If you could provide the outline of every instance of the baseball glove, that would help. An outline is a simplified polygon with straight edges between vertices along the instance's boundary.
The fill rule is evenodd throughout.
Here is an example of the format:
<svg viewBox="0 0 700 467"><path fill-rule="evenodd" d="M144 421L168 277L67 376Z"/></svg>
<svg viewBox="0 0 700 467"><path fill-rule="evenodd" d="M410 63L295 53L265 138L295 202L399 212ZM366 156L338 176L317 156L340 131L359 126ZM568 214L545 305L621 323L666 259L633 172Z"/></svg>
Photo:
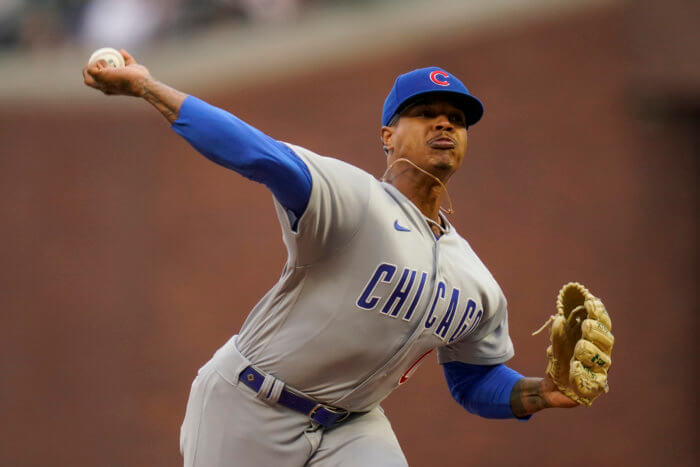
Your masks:
<svg viewBox="0 0 700 467"><path fill-rule="evenodd" d="M602 302L594 296L581 284L572 282L563 286L557 297L557 314L552 316L534 335L542 331L551 323L551 344L547 349L548 363L546 373L550 376L560 391L581 405L590 406L595 398L604 392L608 392L607 374L611 363L611 352L614 341L611 331L611 320Z"/></svg>

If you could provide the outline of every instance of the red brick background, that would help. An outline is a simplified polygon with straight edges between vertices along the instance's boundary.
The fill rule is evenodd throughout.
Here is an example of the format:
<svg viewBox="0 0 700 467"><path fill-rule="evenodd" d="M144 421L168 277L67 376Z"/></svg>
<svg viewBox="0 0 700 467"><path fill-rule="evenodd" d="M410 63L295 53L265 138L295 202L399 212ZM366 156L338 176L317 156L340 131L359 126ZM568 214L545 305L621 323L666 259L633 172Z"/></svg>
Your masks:
<svg viewBox="0 0 700 467"><path fill-rule="evenodd" d="M202 97L229 110L272 135L351 162L379 176L385 162L378 143L379 112L396 73L435 63L460 76L486 106L485 120L471 130L466 164L449 186L457 213L451 219L497 277L509 300L511 334L517 351L511 366L532 377L543 374L546 338L529 336L553 310L555 292L567 280L580 280L605 300L612 316L616 343L609 392L590 409L542 412L527 423L484 420L470 415L451 400L437 364L431 360L383 404L412 466L512 465L539 466L694 465L698 458L696 385L698 149L694 116L648 114L634 96L624 35L625 10L617 8L462 41L459 36L368 62L314 72L260 88L234 89ZM178 433L191 380L199 366L238 328L255 302L277 279L285 254L267 190L205 160L174 134L155 112L136 100L125 108L0 108L1 319L0 400L3 421L0 439L0 466L69 465L74 466L171 465L179 464Z"/></svg>

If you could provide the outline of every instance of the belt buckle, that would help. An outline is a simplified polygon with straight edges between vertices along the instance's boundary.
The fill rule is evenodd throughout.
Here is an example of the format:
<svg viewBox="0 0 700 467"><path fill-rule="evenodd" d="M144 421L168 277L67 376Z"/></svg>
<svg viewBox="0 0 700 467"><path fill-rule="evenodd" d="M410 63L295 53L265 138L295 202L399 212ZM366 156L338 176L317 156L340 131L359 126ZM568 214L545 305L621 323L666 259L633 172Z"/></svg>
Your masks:
<svg viewBox="0 0 700 467"><path fill-rule="evenodd" d="M334 425L342 422L349 417L351 412L343 409L338 410L332 407L324 405L325 404L318 403L311 409L307 416L310 421L314 421L313 418L316 413L318 409L323 408L329 412L336 414L342 414L344 413L343 417L335 421Z"/></svg>

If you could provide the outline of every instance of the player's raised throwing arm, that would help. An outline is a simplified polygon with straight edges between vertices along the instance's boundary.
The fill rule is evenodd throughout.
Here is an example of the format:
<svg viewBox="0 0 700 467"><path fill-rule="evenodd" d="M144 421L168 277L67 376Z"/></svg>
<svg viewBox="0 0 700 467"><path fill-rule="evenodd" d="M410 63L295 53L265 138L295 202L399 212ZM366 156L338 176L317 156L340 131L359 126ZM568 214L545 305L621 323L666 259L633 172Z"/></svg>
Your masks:
<svg viewBox="0 0 700 467"><path fill-rule="evenodd" d="M151 104L172 124L172 128L202 154L211 160L252 180L265 184L287 210L292 226L301 217L307 205L311 190L311 177L305 164L290 148L268 136L229 113L170 87L154 79L146 67L137 63L129 53L123 49L119 52L124 56L125 66L118 68L107 67L101 62L86 65L82 71L85 84L99 90L108 95L124 95L142 98Z"/></svg>

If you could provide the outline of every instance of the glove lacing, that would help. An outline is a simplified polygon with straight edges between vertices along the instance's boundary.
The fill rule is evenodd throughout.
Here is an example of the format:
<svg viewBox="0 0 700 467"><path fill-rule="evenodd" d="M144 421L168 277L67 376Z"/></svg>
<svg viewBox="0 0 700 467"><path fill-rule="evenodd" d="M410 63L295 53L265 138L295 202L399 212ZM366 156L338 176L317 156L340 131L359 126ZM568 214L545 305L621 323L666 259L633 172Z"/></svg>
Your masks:
<svg viewBox="0 0 700 467"><path fill-rule="evenodd" d="M530 335L534 336L537 335L550 325L554 320L557 316L556 313L555 315L551 315L543 325L537 330Z"/></svg>

